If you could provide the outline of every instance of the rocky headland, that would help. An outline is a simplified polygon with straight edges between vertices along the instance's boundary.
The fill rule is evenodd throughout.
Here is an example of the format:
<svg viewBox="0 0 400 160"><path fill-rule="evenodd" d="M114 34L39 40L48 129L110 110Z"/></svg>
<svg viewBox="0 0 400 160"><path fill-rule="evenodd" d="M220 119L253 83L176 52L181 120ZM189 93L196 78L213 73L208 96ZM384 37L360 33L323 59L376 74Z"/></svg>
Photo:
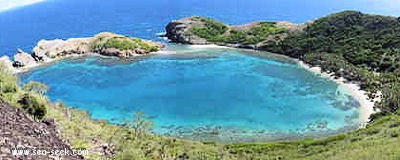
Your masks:
<svg viewBox="0 0 400 160"><path fill-rule="evenodd" d="M138 38L134 38L113 33L105 32L92 37L84 38L73 38L66 40L57 39L53 40L40 40L30 54L19 49L17 53L11 58L7 56L0 57L0 63L6 68L15 73L22 72L34 67L35 67L68 57L89 56L106 56L117 57L123 59L131 59L141 55L146 55L158 51L164 47L162 44L150 41L143 40Z"/></svg>
<svg viewBox="0 0 400 160"><path fill-rule="evenodd" d="M240 25L234 25L230 26L219 21L205 17L189 17L171 21L166 27L166 37L174 43L197 45L206 45L213 44L237 48L257 49L258 50L271 43L277 43L285 38L291 32L298 32L303 30L306 25L304 24L296 24L284 21L274 22L256 22Z"/></svg>

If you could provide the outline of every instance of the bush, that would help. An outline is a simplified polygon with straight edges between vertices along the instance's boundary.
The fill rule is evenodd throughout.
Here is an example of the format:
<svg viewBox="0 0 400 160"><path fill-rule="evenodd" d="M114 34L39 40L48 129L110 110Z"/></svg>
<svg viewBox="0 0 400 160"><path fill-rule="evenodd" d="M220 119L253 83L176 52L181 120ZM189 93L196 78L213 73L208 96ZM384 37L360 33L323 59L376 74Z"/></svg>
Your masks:
<svg viewBox="0 0 400 160"><path fill-rule="evenodd" d="M17 81L17 77L11 74L5 69L0 66L0 94L5 93L7 93L16 92L18 88Z"/></svg>
<svg viewBox="0 0 400 160"><path fill-rule="evenodd" d="M28 83L23 86L23 90L28 91L26 92L31 92L36 93L42 95L46 94L46 93L49 89L50 88L46 85L42 83L34 81L32 81Z"/></svg>
<svg viewBox="0 0 400 160"><path fill-rule="evenodd" d="M28 94L24 94L20 100L18 102L21 106L24 111L28 114L34 117L35 120L39 120L43 119L47 112L46 108L44 104L40 102L38 98L27 93Z"/></svg>

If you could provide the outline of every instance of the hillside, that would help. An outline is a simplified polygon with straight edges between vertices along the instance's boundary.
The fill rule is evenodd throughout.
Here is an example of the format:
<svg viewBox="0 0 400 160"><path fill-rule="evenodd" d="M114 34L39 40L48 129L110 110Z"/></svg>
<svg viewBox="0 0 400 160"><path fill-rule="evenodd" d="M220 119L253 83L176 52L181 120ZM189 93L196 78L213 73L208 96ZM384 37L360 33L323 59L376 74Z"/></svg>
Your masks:
<svg viewBox="0 0 400 160"><path fill-rule="evenodd" d="M28 160L44 159L48 159L58 157L54 155L40 156L27 155L21 156L13 156L10 149L18 147L21 148L27 148L31 149L35 148L48 149L66 149L70 152L72 152L70 146L68 145L60 138L57 127L51 119L43 121L44 122L40 123L33 121L16 108L11 106L4 102L5 101L0 100L0 144L1 148L0 153L0 159L13 159L20 158ZM59 158L68 159L83 159L83 157L77 156L67 156L59 156Z"/></svg>

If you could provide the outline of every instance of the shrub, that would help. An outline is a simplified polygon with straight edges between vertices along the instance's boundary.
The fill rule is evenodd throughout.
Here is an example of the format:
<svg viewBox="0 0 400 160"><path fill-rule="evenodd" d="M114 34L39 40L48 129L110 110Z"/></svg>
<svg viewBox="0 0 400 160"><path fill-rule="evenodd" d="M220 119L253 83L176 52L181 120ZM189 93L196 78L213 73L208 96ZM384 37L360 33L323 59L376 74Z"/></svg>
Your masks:
<svg viewBox="0 0 400 160"><path fill-rule="evenodd" d="M30 92L32 92L42 95L46 94L46 93L49 89L50 88L46 85L42 83L34 81L32 81L28 83L23 86L23 90Z"/></svg>
<svg viewBox="0 0 400 160"><path fill-rule="evenodd" d="M145 50L149 52L155 52L159 50L159 47L155 45L138 38L133 38L124 36L120 36L108 37L100 36L96 38L96 40L91 44L92 50L96 51L109 48L113 48L121 50L128 50L141 49Z"/></svg>
<svg viewBox="0 0 400 160"><path fill-rule="evenodd" d="M1 65L0 67L0 94L5 93L7 93L16 92L18 88L17 81L17 77L11 74L4 68L3 69Z"/></svg>
<svg viewBox="0 0 400 160"><path fill-rule="evenodd" d="M27 93L22 96L22 97L18 102L21 106L24 111L28 114L33 116L35 118L33 119L39 120L43 119L47 112L46 108L44 104L40 102L38 98Z"/></svg>

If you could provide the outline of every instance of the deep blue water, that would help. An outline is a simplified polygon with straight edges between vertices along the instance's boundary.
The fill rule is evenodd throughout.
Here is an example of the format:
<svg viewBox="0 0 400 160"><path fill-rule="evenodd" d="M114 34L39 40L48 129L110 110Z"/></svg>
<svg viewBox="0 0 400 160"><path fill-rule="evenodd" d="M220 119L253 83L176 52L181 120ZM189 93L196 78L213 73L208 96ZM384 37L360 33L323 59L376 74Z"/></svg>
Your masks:
<svg viewBox="0 0 400 160"><path fill-rule="evenodd" d="M240 141L278 139L302 135L327 134L353 127L358 123L358 103L345 94L345 90L333 82L318 77L295 64L279 58L266 57L261 58L250 53L236 50L196 49L172 45L171 49L180 53L148 57L134 62L122 62L110 59L80 59L64 61L54 65L31 72L21 76L23 82L34 80L48 84L51 88L48 94L53 101L60 100L72 106L89 111L94 118L104 119L119 123L136 111L143 111L154 118L157 133L164 133L173 131L172 135L198 139L204 138L226 140L233 138ZM127 0L100 1L96 0L49 0L45 2L0 13L0 55L13 55L17 47L29 51L40 39L48 39L92 36L104 30L152 40L166 42L156 37L157 33L164 32L164 27L170 20L194 15L209 16L231 24L239 24L259 20L284 20L300 23L335 12L348 9L358 9L375 13L380 10L372 10L359 0L344 3L334 0L321 1L317 0L304 1L290 0L205 0L201 1L189 0L149 0L143 1Z"/></svg>
<svg viewBox="0 0 400 160"><path fill-rule="evenodd" d="M305 1L293 0L183 0L110 0L106 1L92 0L48 0L44 2L4 12L0 12L0 55L13 55L17 48L21 48L29 52L37 42L42 39L67 38L87 36L92 36L101 31L110 31L133 36L154 40L158 40L156 34L164 31L164 26L171 20L188 16L199 15L213 17L230 24L239 24L259 20L285 20L300 23L315 19L334 12L345 10L359 10L373 13L388 14L399 13L398 9L393 10L394 6L384 2L374 3L363 0L342 1L334 0L309 0Z"/></svg>

